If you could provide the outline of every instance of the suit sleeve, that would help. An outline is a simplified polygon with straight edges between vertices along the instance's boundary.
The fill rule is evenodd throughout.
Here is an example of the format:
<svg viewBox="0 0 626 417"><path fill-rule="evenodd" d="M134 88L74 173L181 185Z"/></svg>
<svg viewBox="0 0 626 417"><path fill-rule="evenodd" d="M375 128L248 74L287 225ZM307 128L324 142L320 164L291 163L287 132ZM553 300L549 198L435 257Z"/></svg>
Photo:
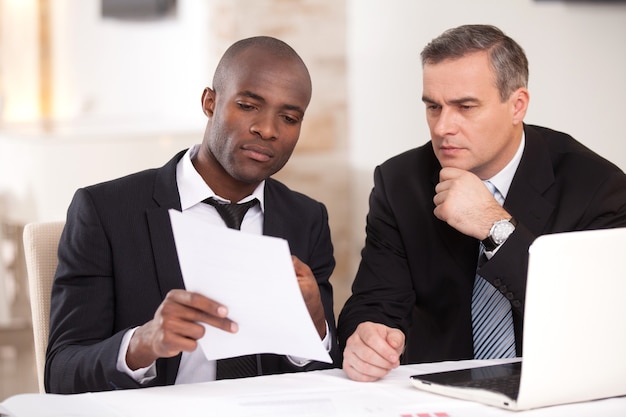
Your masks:
<svg viewBox="0 0 626 417"><path fill-rule="evenodd" d="M399 328L406 334L410 326L411 310L416 301L405 247L393 209L389 202L381 169L377 167L374 173L374 187L370 196L366 227L366 241L362 252L361 261L352 288L352 294L343 308L339 318L338 329L339 342L341 352L345 347L346 341L361 322L370 321L383 324L393 328Z"/></svg>
<svg viewBox="0 0 626 417"><path fill-rule="evenodd" d="M56 393L73 393L138 387L137 383L126 375L116 370L117 356L124 330L113 334L115 293L110 245L88 191L84 190L78 190L68 210L67 222L60 241L58 253L59 262L52 289L49 345L46 357L45 376L46 391Z"/></svg>
<svg viewBox="0 0 626 417"><path fill-rule="evenodd" d="M333 248L328 220L328 213L326 207L320 203L316 203L316 214L313 218L319 219L312 226L309 237L310 241L309 243L310 253L306 262L311 269L315 277L317 282L329 332L331 349L329 353L333 361L332 365L320 362L312 362L299 369L308 370L324 369L338 366L339 362L339 351L337 343L336 325L334 313L333 290L330 282L330 278L335 266L335 262L333 254Z"/></svg>
<svg viewBox="0 0 626 417"><path fill-rule="evenodd" d="M266 354L262 355L263 374L271 374L326 369L339 366L339 355L334 314L333 293L330 278L335 266L327 210L323 204L308 198L302 198L299 194L288 191L282 185L275 182L266 184L266 192L271 193L271 197L266 199L266 207L272 204L271 208L266 208L273 213L266 216L264 233L270 235L288 239L291 253L308 265L315 277L318 286L327 324L331 338L331 348L329 353L334 363L329 364L322 362L312 361L303 366L297 366L285 355Z"/></svg>

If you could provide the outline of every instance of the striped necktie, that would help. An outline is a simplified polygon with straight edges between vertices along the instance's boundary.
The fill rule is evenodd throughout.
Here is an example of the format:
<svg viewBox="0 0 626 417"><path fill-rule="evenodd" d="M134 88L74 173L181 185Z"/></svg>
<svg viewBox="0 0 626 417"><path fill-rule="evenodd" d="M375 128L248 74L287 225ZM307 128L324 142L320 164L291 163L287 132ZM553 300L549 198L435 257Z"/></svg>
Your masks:
<svg viewBox="0 0 626 417"><path fill-rule="evenodd" d="M516 357L514 328L510 303L506 297L492 285L477 273L475 279L472 298L472 317L474 352L474 358L479 359L508 358ZM503 197L492 183L486 181L486 185L501 205L503 204ZM479 267L483 256L484 248L481 242L479 256Z"/></svg>
<svg viewBox="0 0 626 417"><path fill-rule="evenodd" d="M227 379L233 379L261 375L260 355L245 355L243 356L221 359L216 361L216 380ZM247 211L260 202L256 199L243 203L237 204L223 203L211 197L204 200L203 202L214 206L221 217L229 228L240 230L243 219Z"/></svg>

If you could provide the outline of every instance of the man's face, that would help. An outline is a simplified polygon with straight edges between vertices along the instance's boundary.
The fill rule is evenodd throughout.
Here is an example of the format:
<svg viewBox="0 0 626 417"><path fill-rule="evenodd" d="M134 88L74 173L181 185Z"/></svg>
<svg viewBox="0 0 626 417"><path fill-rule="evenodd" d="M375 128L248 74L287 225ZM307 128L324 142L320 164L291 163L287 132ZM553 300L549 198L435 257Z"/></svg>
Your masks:
<svg viewBox="0 0 626 417"><path fill-rule="evenodd" d="M213 159L219 163L226 173L237 181L249 184L259 183L280 170L289 159L299 138L303 117L311 96L310 81L303 67L290 61L281 61L253 51L246 51L241 55L254 55L254 60L243 57L238 61L242 64L233 69L219 91L206 90L203 99L203 105L209 118L209 127L204 141Z"/></svg>
<svg viewBox="0 0 626 417"><path fill-rule="evenodd" d="M423 100L426 106L426 116L430 131L433 148L436 156L443 167L453 167L473 172L482 179L488 179L503 169L513 157L518 148L521 139L523 118L528 100L527 90L520 88L503 102L496 86L495 75L489 64L487 52L475 52L456 59L448 59L435 64L425 64L423 79Z"/></svg>

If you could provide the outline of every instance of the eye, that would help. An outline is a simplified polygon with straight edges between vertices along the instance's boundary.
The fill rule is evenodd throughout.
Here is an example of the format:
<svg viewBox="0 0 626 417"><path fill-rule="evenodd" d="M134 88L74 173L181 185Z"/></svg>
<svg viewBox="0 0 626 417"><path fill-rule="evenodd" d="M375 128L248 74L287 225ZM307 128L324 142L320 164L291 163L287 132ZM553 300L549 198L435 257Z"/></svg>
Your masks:
<svg viewBox="0 0 626 417"><path fill-rule="evenodd" d="M239 106L242 110L249 111L253 110L256 108L252 105L244 102L237 102L238 108Z"/></svg>
<svg viewBox="0 0 626 417"><path fill-rule="evenodd" d="M281 116L285 122L289 124L297 124L299 121L299 119L288 115Z"/></svg>
<svg viewBox="0 0 626 417"><path fill-rule="evenodd" d="M476 108L477 107L476 104L471 103L469 104L459 104L458 107L461 111L465 112L470 111Z"/></svg>

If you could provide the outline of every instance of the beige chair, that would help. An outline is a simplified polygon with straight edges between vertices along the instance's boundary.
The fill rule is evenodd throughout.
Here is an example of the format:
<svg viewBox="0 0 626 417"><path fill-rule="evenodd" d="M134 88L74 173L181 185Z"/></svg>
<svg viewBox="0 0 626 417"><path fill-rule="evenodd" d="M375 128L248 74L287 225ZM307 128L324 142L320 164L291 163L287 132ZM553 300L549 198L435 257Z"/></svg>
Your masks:
<svg viewBox="0 0 626 417"><path fill-rule="evenodd" d="M32 318L36 364L39 389L41 393L45 393L44 382L44 368L46 351L48 342L49 326L50 300L51 288L58 261L57 252L60 236L64 226L64 222L48 222L44 223L30 223L25 226L23 236L29 287Z"/></svg>

